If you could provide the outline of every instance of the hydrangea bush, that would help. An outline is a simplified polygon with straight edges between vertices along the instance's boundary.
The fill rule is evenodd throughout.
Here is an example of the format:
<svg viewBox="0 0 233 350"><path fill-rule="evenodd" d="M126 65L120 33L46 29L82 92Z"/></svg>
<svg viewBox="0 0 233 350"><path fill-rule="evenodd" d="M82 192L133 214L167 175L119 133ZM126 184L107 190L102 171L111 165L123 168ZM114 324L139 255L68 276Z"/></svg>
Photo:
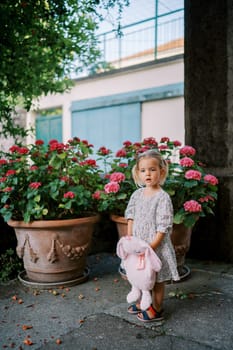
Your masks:
<svg viewBox="0 0 233 350"><path fill-rule="evenodd" d="M112 151L102 146L97 153L104 159L104 165L110 169L106 174L103 180L103 185L93 196L98 202L98 207L99 211L107 211L112 214L123 215L127 204L131 195L136 188L132 176L131 171L136 159L138 153L141 153L149 149L154 149L160 152L167 161L169 165L169 172L165 183L163 186L164 190L168 192L171 197L174 209L174 223L177 224L183 223L186 227L193 227L195 223L199 218L210 214L214 214L213 209L216 203L217 197L217 190L218 180L214 175L206 173L204 164L196 159L196 150L191 146L186 145L182 146L180 141L172 141L167 137L162 137L159 143L153 137L149 137L140 142L133 143L129 141L125 141L122 148L113 155Z"/></svg>
<svg viewBox="0 0 233 350"><path fill-rule="evenodd" d="M93 198L93 194L99 186L101 180L99 167L97 167L96 160L91 158L93 151L93 146L86 141L75 137L65 144L61 143L56 140L51 140L47 146L42 140L38 140L30 146L14 145L6 153L2 154L0 161L0 201L1 203L0 212L6 222L10 219L21 220L28 222L35 220L54 220L75 218L84 216L97 211L96 202Z"/></svg>

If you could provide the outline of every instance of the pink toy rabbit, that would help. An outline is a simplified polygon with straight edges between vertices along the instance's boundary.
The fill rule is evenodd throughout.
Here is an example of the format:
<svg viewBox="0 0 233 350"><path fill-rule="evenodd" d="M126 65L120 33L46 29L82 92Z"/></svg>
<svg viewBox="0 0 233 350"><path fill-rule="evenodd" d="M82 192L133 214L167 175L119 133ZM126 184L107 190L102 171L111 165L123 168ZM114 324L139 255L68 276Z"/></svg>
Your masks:
<svg viewBox="0 0 233 350"><path fill-rule="evenodd" d="M136 237L132 236L126 236L121 238L118 242L117 247L117 255L123 260L123 264L126 271L126 276L132 287L131 290L127 296L127 302L130 303L140 301L141 310L146 310L150 306L152 302L151 291L153 289L156 279L156 273L160 270L161 266L161 262L156 254L149 244L142 240Z"/></svg>

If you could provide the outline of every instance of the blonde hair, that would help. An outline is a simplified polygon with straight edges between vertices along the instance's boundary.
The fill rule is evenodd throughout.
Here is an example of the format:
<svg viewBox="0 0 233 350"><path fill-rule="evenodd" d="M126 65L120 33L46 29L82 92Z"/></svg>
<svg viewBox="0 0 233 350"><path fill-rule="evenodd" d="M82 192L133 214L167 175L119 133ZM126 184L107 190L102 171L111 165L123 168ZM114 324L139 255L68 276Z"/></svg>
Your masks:
<svg viewBox="0 0 233 350"><path fill-rule="evenodd" d="M158 161L159 167L164 170L164 173L160 181L160 185L163 185L166 179L168 172L168 164L167 162L158 151L152 150L151 149L139 154L138 155L136 159L136 163L133 167L132 169L132 173L133 179L136 185L142 187L144 184L140 181L139 170L139 166L140 160L147 158L152 158Z"/></svg>

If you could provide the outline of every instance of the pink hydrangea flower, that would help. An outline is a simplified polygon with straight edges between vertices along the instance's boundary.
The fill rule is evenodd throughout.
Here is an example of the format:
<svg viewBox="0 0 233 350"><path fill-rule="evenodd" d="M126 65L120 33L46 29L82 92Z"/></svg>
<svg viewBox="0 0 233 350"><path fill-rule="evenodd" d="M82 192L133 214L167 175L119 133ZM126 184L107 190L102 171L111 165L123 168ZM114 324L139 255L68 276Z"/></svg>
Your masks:
<svg viewBox="0 0 233 350"><path fill-rule="evenodd" d="M124 149L121 149L116 152L116 157L126 157L127 153Z"/></svg>
<svg viewBox="0 0 233 350"><path fill-rule="evenodd" d="M200 172L196 170L188 170L185 174L185 178L189 180L189 179L194 180L201 180L201 172Z"/></svg>
<svg viewBox="0 0 233 350"><path fill-rule="evenodd" d="M74 199L73 198L75 197L75 193L71 191L67 191L69 192L64 193L63 197L66 198Z"/></svg>
<svg viewBox="0 0 233 350"><path fill-rule="evenodd" d="M127 140L123 142L123 145L126 147L130 147L132 144L132 142Z"/></svg>
<svg viewBox="0 0 233 350"><path fill-rule="evenodd" d="M194 161L190 158L189 157L185 157L180 160L180 165L184 167L190 167L194 165Z"/></svg>
<svg viewBox="0 0 233 350"><path fill-rule="evenodd" d="M147 137L149 138L144 138L143 143L146 145L152 145L157 146L158 144L155 138L153 137Z"/></svg>
<svg viewBox="0 0 233 350"><path fill-rule="evenodd" d="M34 171L37 170L38 170L38 166L34 165L33 164L30 168L30 170Z"/></svg>
<svg viewBox="0 0 233 350"><path fill-rule="evenodd" d="M35 145L38 145L39 146L44 144L44 141L40 139L38 139L37 141L36 139Z"/></svg>
<svg viewBox="0 0 233 350"><path fill-rule="evenodd" d="M7 187L2 191L5 192L11 192L13 188L11 187Z"/></svg>
<svg viewBox="0 0 233 350"><path fill-rule="evenodd" d="M185 210L185 211L192 212L200 212L202 211L202 207L201 206L197 201L193 200L188 200L190 201L186 201L183 206Z"/></svg>
<svg viewBox="0 0 233 350"><path fill-rule="evenodd" d="M37 189L41 186L41 182L33 182L29 184L29 188L33 189Z"/></svg>
<svg viewBox="0 0 233 350"><path fill-rule="evenodd" d="M102 155L108 155L110 153L110 149L107 149L107 148L103 146L99 148L98 152Z"/></svg>
<svg viewBox="0 0 233 350"><path fill-rule="evenodd" d="M170 139L167 137L162 137L160 141L162 143L166 142L170 142Z"/></svg>
<svg viewBox="0 0 233 350"><path fill-rule="evenodd" d="M119 163L119 167L124 168L128 167L128 164L126 163Z"/></svg>
<svg viewBox="0 0 233 350"><path fill-rule="evenodd" d="M204 203L205 202L214 201L215 200L212 196L208 195L207 195L204 197L199 198L199 202Z"/></svg>
<svg viewBox="0 0 233 350"><path fill-rule="evenodd" d="M7 160L3 159L0 159L0 165L4 165L7 164Z"/></svg>
<svg viewBox="0 0 233 350"><path fill-rule="evenodd" d="M6 172L6 176L15 175L16 173L16 171L12 169L11 169Z"/></svg>
<svg viewBox="0 0 233 350"><path fill-rule="evenodd" d="M217 185L218 183L218 179L214 176L210 174L208 174L204 176L204 181L210 183L212 185Z"/></svg>
<svg viewBox="0 0 233 350"><path fill-rule="evenodd" d="M101 196L101 191L97 190L99 191L96 191L96 192L92 194L92 198L98 200L100 200Z"/></svg>
<svg viewBox="0 0 233 350"><path fill-rule="evenodd" d="M180 151L180 155L185 156L194 156L196 154L196 150L191 146L185 146L181 148Z"/></svg>
<svg viewBox="0 0 233 350"><path fill-rule="evenodd" d="M174 146L177 147L181 146L181 142L177 140L176 140L174 141L173 142Z"/></svg>
<svg viewBox="0 0 233 350"><path fill-rule="evenodd" d="M123 173L119 172L115 172L111 174L110 177L110 181L113 182L117 182L119 183L125 180L125 175Z"/></svg>
<svg viewBox="0 0 233 350"><path fill-rule="evenodd" d="M106 193L117 193L119 191L120 187L119 183L117 182L112 181L110 182L104 186L104 189Z"/></svg>

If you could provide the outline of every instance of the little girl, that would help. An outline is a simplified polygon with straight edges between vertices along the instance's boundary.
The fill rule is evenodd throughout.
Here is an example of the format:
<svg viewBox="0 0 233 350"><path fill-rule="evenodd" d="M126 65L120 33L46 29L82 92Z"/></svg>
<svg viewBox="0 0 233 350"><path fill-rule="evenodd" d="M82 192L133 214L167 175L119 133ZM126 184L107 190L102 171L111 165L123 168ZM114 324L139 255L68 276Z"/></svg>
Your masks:
<svg viewBox="0 0 233 350"><path fill-rule="evenodd" d="M146 322L150 322L163 319L162 315L163 311L162 305L165 292L165 281L179 280L179 275L177 269L175 253L170 239L173 223L173 209L170 197L161 187L165 180L167 175L168 169L167 163L157 151L149 150L138 155L136 163L132 170L133 178L137 186L143 187L138 189L132 194L125 212L125 216L128 221L128 235L134 235L148 242L155 251L162 263L162 268L157 274L157 279L152 292L152 296L153 304L145 311L140 310L139 303L131 305L128 309L129 313L137 314L138 320Z"/></svg>

